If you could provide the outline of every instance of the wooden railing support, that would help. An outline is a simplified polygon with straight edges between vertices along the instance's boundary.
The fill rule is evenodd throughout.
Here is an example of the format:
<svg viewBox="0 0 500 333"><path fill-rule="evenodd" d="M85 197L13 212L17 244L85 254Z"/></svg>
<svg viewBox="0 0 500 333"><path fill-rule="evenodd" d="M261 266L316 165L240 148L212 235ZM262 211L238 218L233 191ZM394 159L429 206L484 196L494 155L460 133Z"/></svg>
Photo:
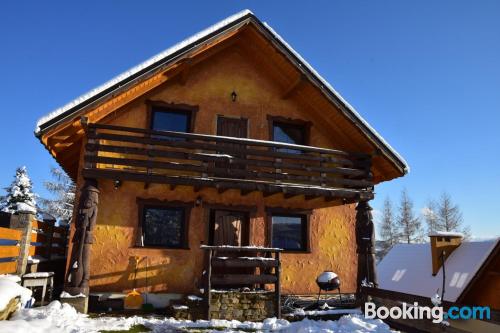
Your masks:
<svg viewBox="0 0 500 333"><path fill-rule="evenodd" d="M10 228L18 230L21 232L21 237L19 243L19 255L17 259L17 265L16 274L20 275L20 276L26 273L27 263L28 260L31 241L32 227L33 221L35 217L34 213L31 211L20 211L17 215L12 215L10 222Z"/></svg>
<svg viewBox="0 0 500 333"><path fill-rule="evenodd" d="M47 229L47 236L46 251L45 255L48 260L51 260L52 254L53 243L54 233L54 229L56 220L52 218L48 218L50 219L44 219L43 222L47 224L48 228Z"/></svg>

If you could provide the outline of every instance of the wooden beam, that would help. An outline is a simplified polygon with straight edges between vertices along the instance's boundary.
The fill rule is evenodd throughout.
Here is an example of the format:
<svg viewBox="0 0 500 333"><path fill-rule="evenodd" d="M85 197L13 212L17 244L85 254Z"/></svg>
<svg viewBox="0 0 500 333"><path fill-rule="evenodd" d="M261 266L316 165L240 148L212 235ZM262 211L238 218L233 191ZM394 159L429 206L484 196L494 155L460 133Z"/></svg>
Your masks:
<svg viewBox="0 0 500 333"><path fill-rule="evenodd" d="M254 267L269 268L278 267L278 261L274 260L262 260L262 258L258 257L240 258L231 258L223 259L219 257L212 257L212 267L239 268L245 268Z"/></svg>
<svg viewBox="0 0 500 333"><path fill-rule="evenodd" d="M59 142L54 145L53 150L57 152L58 153L64 150L69 147L70 147L75 143L73 142L69 142L63 143Z"/></svg>
<svg viewBox="0 0 500 333"><path fill-rule="evenodd" d="M236 274L217 275L213 274L212 277L212 285L244 285L263 284L267 284L276 283L276 276L272 275L262 274L264 275Z"/></svg>
<svg viewBox="0 0 500 333"><path fill-rule="evenodd" d="M249 189L251 190L240 190L240 195L242 196L246 196L253 192L257 191L255 190Z"/></svg>

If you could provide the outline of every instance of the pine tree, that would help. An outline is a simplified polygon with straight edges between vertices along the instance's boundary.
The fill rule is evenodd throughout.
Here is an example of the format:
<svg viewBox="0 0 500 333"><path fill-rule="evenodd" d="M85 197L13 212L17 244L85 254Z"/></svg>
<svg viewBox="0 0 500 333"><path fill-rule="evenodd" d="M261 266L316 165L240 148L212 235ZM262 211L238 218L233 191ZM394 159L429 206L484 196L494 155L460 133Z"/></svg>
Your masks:
<svg viewBox="0 0 500 333"><path fill-rule="evenodd" d="M414 216L413 207L413 203L406 190L402 191L398 217L397 218L397 224L399 231L399 236L402 241L408 243L421 242L423 239L423 232L420 219Z"/></svg>
<svg viewBox="0 0 500 333"><path fill-rule="evenodd" d="M427 206L422 209L422 214L424 218L425 222L426 220L428 235L440 230L439 223L439 219L437 209L437 205L435 201L433 200L429 200Z"/></svg>
<svg viewBox="0 0 500 333"><path fill-rule="evenodd" d="M32 183L27 173L26 167L23 166L16 169L16 174L14 180L9 187L4 188L7 193L2 199L1 207L3 211L11 213L15 213L18 209L18 205L25 204L24 206L34 210L36 206L36 195L32 191Z"/></svg>
<svg viewBox="0 0 500 333"><path fill-rule="evenodd" d="M455 232L462 232L466 238L470 238L470 227L463 227L463 218L459 206L453 203L450 194L444 191L441 196L437 205L437 219L438 231Z"/></svg>
<svg viewBox="0 0 500 333"><path fill-rule="evenodd" d="M392 247L394 245L398 242L398 235L396 223L394 216L391 200L387 197L384 202L380 227L381 246L381 250L378 254L379 259L382 259Z"/></svg>
<svg viewBox="0 0 500 333"><path fill-rule="evenodd" d="M51 169L51 173L54 180L52 181L45 181L44 186L48 191L54 195L54 199L41 199L41 205L44 212L54 217L61 223L69 223L72 217L75 197L75 191L76 187L74 183L62 169L53 167Z"/></svg>

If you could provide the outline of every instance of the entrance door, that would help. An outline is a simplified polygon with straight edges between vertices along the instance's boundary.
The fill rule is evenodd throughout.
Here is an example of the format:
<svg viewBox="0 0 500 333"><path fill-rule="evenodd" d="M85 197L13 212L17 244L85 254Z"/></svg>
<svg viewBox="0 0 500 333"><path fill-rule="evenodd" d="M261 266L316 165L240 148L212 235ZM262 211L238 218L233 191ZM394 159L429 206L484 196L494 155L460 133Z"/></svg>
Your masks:
<svg viewBox="0 0 500 333"><path fill-rule="evenodd" d="M209 241L210 245L218 246L222 245L239 246L247 246L249 243L249 220L248 213L237 211L215 209L210 211L210 224Z"/></svg>
<svg viewBox="0 0 500 333"><path fill-rule="evenodd" d="M215 246L221 246L225 245L236 246L249 246L249 214L246 212L236 211L221 209L214 209L210 211L209 240L209 244ZM216 275L235 274L253 274L255 270L254 268L220 267L212 267L212 274ZM224 251L217 251L217 256L222 257L232 257L240 255L238 252ZM224 285L218 286L214 284L213 287L235 288L244 287L240 285Z"/></svg>

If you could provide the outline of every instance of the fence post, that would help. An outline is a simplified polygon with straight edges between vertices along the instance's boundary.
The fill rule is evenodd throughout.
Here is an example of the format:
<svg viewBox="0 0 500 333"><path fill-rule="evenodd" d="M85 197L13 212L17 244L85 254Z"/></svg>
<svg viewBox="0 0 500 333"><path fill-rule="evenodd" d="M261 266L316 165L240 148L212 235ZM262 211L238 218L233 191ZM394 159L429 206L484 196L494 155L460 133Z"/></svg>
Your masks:
<svg viewBox="0 0 500 333"><path fill-rule="evenodd" d="M54 233L54 228L56 220L52 218L48 218L43 220L43 222L47 224L48 228L47 229L47 239L48 237L47 244L46 253L46 257L50 262L52 255L52 248Z"/></svg>
<svg viewBox="0 0 500 333"><path fill-rule="evenodd" d="M19 211L17 216L12 215L10 222L10 228L15 229L21 231L21 236L19 244L19 254L17 262L17 267L16 274L21 276L26 272L27 262L28 260L31 241L33 219L35 218L34 211Z"/></svg>

